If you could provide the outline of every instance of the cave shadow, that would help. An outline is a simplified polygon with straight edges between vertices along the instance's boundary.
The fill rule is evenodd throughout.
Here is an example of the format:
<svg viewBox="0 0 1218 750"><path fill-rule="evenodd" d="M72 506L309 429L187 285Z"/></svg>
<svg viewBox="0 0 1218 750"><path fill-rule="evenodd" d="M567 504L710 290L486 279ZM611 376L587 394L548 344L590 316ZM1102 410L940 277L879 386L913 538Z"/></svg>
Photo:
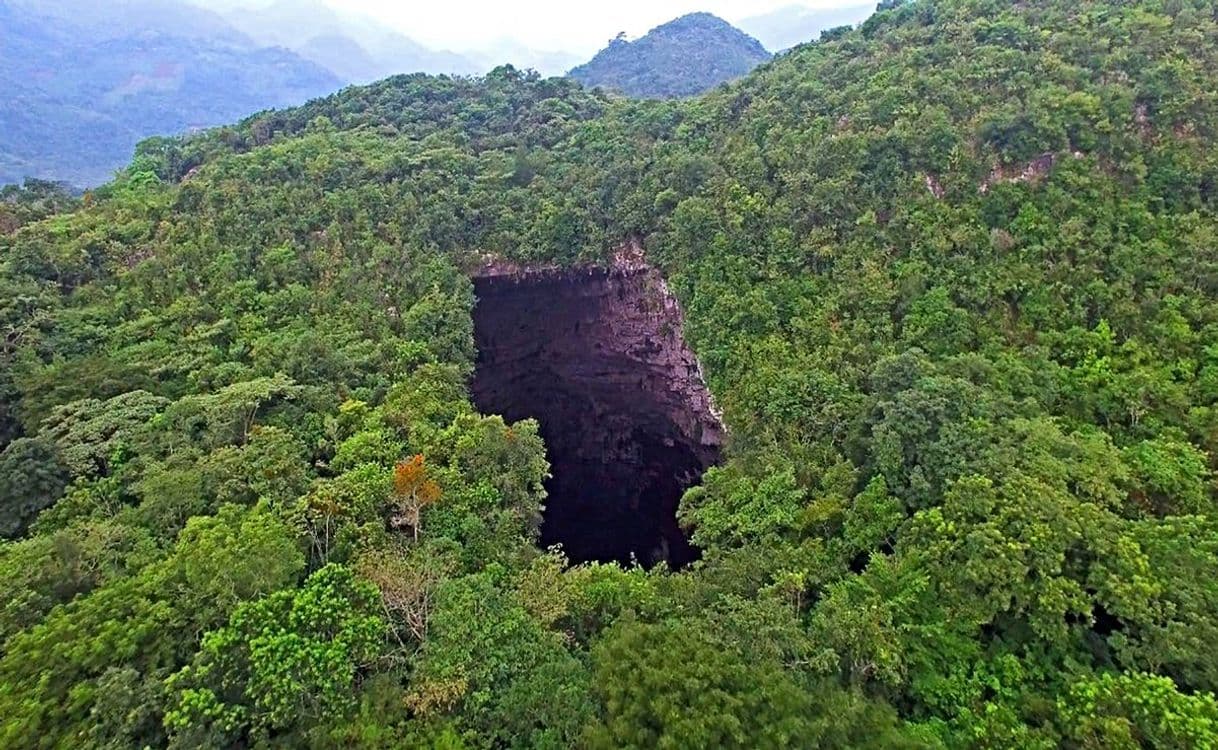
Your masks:
<svg viewBox="0 0 1218 750"><path fill-rule="evenodd" d="M676 519L681 494L721 457L722 429L692 353L681 338L680 311L653 270L632 273L584 270L476 278L475 339L479 353L470 392L480 412L500 414L509 421L537 418L551 468L540 538L541 546L560 545L572 564L597 561L650 566L663 562L677 570L700 557Z"/></svg>

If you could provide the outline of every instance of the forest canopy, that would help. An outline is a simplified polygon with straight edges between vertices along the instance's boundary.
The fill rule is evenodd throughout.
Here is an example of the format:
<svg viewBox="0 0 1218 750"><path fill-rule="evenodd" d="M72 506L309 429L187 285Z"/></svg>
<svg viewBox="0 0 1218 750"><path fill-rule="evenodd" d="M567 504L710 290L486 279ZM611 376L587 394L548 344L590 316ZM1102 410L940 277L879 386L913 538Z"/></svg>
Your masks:
<svg viewBox="0 0 1218 750"><path fill-rule="evenodd" d="M479 80L405 75L193 136L146 140L117 180L77 198L38 184L0 193L0 535L0 747L845 747L1202 748L1218 746L1218 487L1218 5L1212 0L887 0L869 21L789 52L736 83L689 102L635 102L504 67ZM679 572L567 561L535 544L549 466L537 423L478 414L467 397L474 352L470 267L488 255L523 263L587 264L605 259L633 238L668 280L729 431L726 459L682 498L680 515L703 559Z"/></svg>

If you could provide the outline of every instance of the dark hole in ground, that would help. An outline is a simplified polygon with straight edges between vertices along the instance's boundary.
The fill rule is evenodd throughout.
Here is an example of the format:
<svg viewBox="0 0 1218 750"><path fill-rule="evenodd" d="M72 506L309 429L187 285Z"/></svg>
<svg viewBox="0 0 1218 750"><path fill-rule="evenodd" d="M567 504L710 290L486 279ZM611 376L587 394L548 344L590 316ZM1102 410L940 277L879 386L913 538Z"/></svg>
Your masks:
<svg viewBox="0 0 1218 750"><path fill-rule="evenodd" d="M694 358L681 337L681 313L657 272L650 270L586 270L521 272L476 277L475 335L479 353L471 391L480 412L502 414L509 422L530 417L539 420L552 471L540 541L544 548L559 543L573 563L593 561L652 564L664 561L676 569L699 557L675 520L681 494L719 459L723 433Z"/></svg>

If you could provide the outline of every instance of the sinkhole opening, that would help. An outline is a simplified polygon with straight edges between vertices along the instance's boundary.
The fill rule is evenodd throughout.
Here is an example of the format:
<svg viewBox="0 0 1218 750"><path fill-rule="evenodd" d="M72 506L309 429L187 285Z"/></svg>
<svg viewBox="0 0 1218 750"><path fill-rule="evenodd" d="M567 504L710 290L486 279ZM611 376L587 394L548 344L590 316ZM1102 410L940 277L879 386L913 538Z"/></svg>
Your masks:
<svg viewBox="0 0 1218 750"><path fill-rule="evenodd" d="M542 547L560 545L572 563L596 561L651 566L663 561L676 570L700 556L676 521L681 494L720 459L723 432L695 358L683 340L681 310L656 271L637 267L630 269L599 269L487 272L473 279L478 300L473 317L478 357L470 391L480 412L499 414L508 420L537 419L551 465L540 541Z"/></svg>

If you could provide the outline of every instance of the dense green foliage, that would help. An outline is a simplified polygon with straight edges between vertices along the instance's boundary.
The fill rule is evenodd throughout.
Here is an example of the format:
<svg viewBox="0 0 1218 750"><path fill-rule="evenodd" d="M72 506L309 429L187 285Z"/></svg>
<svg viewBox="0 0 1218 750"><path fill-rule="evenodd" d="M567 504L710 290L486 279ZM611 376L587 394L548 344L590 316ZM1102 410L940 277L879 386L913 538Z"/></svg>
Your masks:
<svg viewBox="0 0 1218 750"><path fill-rule="evenodd" d="M0 237L0 531L15 538L0 546L0 744L7 747L280 746L327 747L1214 747L1218 742L1218 489L1218 90L1218 5L1212 0L924 0L891 3L860 27L797 50L704 99L682 103L625 101L502 68L480 81L404 76L188 139L147 141L118 180ZM681 573L565 563L534 545L547 465L536 425L476 414L464 389L474 359L468 269L488 253L520 261L593 262L637 236L686 307L687 331L731 430L727 461L682 500L681 514L705 557Z"/></svg>
<svg viewBox="0 0 1218 750"><path fill-rule="evenodd" d="M571 70L569 76L590 87L603 87L632 97L649 98L687 97L705 92L725 82L740 78L771 56L759 42L721 19L706 13L694 13L676 19L658 27L633 42L620 35L588 62Z"/></svg>
<svg viewBox="0 0 1218 750"><path fill-rule="evenodd" d="M22 185L10 184L0 187L0 234L11 234L24 225L46 218L57 213L62 213L77 207L77 198L70 187L64 184L35 179L26 179Z"/></svg>

